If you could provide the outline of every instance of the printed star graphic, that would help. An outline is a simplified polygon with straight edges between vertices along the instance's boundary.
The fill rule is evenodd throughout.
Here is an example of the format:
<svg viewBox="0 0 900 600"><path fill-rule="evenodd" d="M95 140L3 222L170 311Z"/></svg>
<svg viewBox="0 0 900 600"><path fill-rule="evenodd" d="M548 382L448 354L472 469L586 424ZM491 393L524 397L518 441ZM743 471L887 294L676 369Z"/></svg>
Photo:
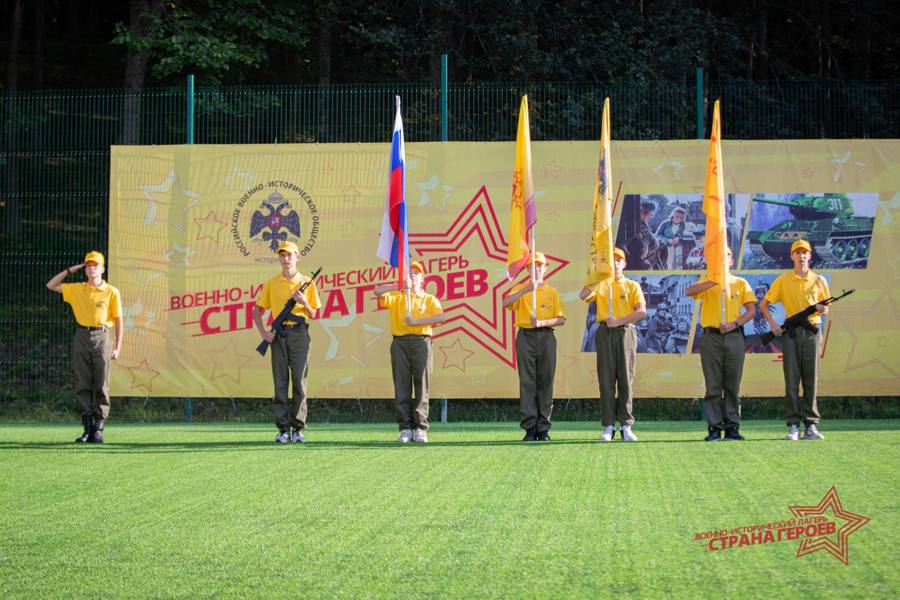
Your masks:
<svg viewBox="0 0 900 600"><path fill-rule="evenodd" d="M213 365L210 381L224 377L229 378L237 384L241 384L241 369L252 361L253 357L240 352L236 347L233 339L229 339L227 343L218 350L208 350L207 354L210 358Z"/></svg>
<svg viewBox="0 0 900 600"><path fill-rule="evenodd" d="M217 243L219 242L219 235L222 230L227 227L227 223L219 220L213 211L210 211L207 216L202 219L198 218L192 219L199 228L198 234L196 240L209 239Z"/></svg>
<svg viewBox="0 0 900 600"><path fill-rule="evenodd" d="M446 202L449 198L453 187L441 184L437 174L433 174L429 180L420 183L416 182L416 187L420 190L419 206L432 206L442 211L446 206ZM432 194L440 196L440 200L436 200L432 198Z"/></svg>
<svg viewBox="0 0 900 600"><path fill-rule="evenodd" d="M814 169L810 168L806 168L802 170L803 177L806 179L812 179L816 172Z"/></svg>
<svg viewBox="0 0 900 600"><path fill-rule="evenodd" d="M844 178L844 174L842 166L850 163L852 156L852 152L848 150L842 157L829 159L835 170L833 177L833 182L837 182ZM857 175L867 166L863 163L858 161L853 161L853 163L857 168Z"/></svg>
<svg viewBox="0 0 900 600"><path fill-rule="evenodd" d="M137 367L124 367L129 373L132 380L131 389L144 388L148 394L152 392L152 381L161 374L160 372L153 369L149 366L145 358Z"/></svg>
<svg viewBox="0 0 900 600"><path fill-rule="evenodd" d="M847 361L843 372L848 373L866 367L880 367L895 377L900 377L894 361L890 361L890 353L885 353L884 349L865 341L861 342L858 336L858 332L865 332L875 336L878 332L873 330L872 315L877 315L885 322L897 322L900 318L900 313L891 295L889 290L885 290L868 309L860 312L841 312L839 323L845 330L852 340Z"/></svg>
<svg viewBox="0 0 900 600"><path fill-rule="evenodd" d="M165 251L164 255L173 267L188 267L189 265L188 257L195 253L189 246L183 246L173 243L169 250ZM176 262L175 257L176 253L181 255L180 262Z"/></svg>
<svg viewBox="0 0 900 600"><path fill-rule="evenodd" d="M512 311L502 310L502 297L518 282L510 282L505 274L507 246L502 227L487 192L483 185L444 232L409 234L411 250L421 260L427 261L432 254L440 256L460 254L464 257L481 254L498 265L496 269L488 268L488 278L484 283L489 286L483 295L475 298L446 299L442 301L446 320L435 332L435 339L459 333L486 350L514 369L516 365L514 343L515 329ZM569 264L567 260L547 255L549 269L544 279L548 281ZM519 279L524 280L524 273Z"/></svg>
<svg viewBox="0 0 900 600"><path fill-rule="evenodd" d="M452 344L448 346L438 346L444 356L442 368L446 369L450 367L458 368L460 371L465 372L465 362L474 352L463 347L459 338L456 338Z"/></svg>
<svg viewBox="0 0 900 600"><path fill-rule="evenodd" d="M894 211L900 208L900 192L896 192L890 200L881 200L876 206L884 211L882 222L886 225L893 225L895 222Z"/></svg>
<svg viewBox="0 0 900 600"><path fill-rule="evenodd" d="M824 516L828 509L844 523L836 529L837 541L832 540L830 536L803 538L796 554L798 558L818 551L824 550L847 565L849 556L848 537L869 522L870 518L845 510L836 491L836 487L832 486L819 503L814 506L789 506L788 508L795 517Z"/></svg>
<svg viewBox="0 0 900 600"><path fill-rule="evenodd" d="M559 222L560 218L560 216L558 212L554 210L555 211L549 211L546 216L547 220L550 222L555 223Z"/></svg>
<svg viewBox="0 0 900 600"><path fill-rule="evenodd" d="M343 200L350 205L354 207L358 204L359 201L362 196L362 192L359 191L354 184L351 184L346 187L341 189L341 193L343 194Z"/></svg>
<svg viewBox="0 0 900 600"><path fill-rule="evenodd" d="M382 337L384 329L364 323L361 316L356 314L351 314L340 318L320 319L319 322L329 338L329 342L324 357L325 361L337 361L348 358L361 367L368 367L368 349Z"/></svg>
<svg viewBox="0 0 900 600"><path fill-rule="evenodd" d="M660 164L653 168L654 173L662 179L668 181L677 181L681 179L681 172L687 168L686 164L678 160L664 159Z"/></svg>
<svg viewBox="0 0 900 600"><path fill-rule="evenodd" d="M141 184L140 189L148 203L144 219L144 225L168 224L183 232L182 225L167 219L158 219L159 205L153 195L157 194L172 194L179 193L188 199L184 206L185 211L193 207L199 200L202 194L190 190L182 186L178 178L176 170L172 170L161 182L154 184ZM168 198L164 205L177 205L176 201L171 203Z"/></svg>
<svg viewBox="0 0 900 600"><path fill-rule="evenodd" d="M540 171L542 176L543 180L549 179L553 179L558 180L563 169L562 165L560 165L555 159L543 166Z"/></svg>
<svg viewBox="0 0 900 600"><path fill-rule="evenodd" d="M561 386L564 390L568 385L568 378L567 376L570 368L577 368L579 361L578 357L568 354L560 350L557 350L558 361L557 364L557 371L561 376L557 377L556 385Z"/></svg>
<svg viewBox="0 0 900 600"><path fill-rule="evenodd" d="M235 167L230 174L225 177L225 182L228 190L243 190L249 187L255 178L255 173L251 171L242 171ZM237 183L239 181L242 183Z"/></svg>

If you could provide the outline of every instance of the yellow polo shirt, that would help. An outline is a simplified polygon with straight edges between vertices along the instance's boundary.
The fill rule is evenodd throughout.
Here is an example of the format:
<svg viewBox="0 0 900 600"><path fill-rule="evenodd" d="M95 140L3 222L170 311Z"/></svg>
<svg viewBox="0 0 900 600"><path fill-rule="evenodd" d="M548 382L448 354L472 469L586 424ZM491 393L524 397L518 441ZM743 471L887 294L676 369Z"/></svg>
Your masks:
<svg viewBox="0 0 900 600"><path fill-rule="evenodd" d="M79 325L86 327L113 327L117 318L121 316L121 297L118 289L104 281L99 286L95 287L86 282L67 284L61 284L63 300L71 306L76 320Z"/></svg>
<svg viewBox="0 0 900 600"><path fill-rule="evenodd" d="M722 319L722 289L717 284L695 296L695 300L701 301L700 323L702 327L709 327L718 328L722 322L729 323L737 320L741 315L743 305L747 303L756 303L756 297L747 281L742 278L730 274L729 279L730 292L725 303L725 320Z"/></svg>
<svg viewBox="0 0 900 600"><path fill-rule="evenodd" d="M623 276L620 280L612 280L613 290L612 296L613 302L613 317L621 318L632 313L638 304L646 304L642 289L638 283ZM596 286L590 295L583 300L588 303L592 301L596 303L596 315L597 322L603 322L609 319L609 293L605 283Z"/></svg>
<svg viewBox="0 0 900 600"><path fill-rule="evenodd" d="M805 277L799 276L792 270L775 279L765 298L770 303L782 302L788 316L794 315L813 304L819 303L831 296L827 281L821 276L809 270ZM810 323L817 324L821 323L821 317L817 312L808 318Z"/></svg>
<svg viewBox="0 0 900 600"><path fill-rule="evenodd" d="M411 326L406 323L407 311L406 295L405 291L396 290L380 295L379 300L379 306L388 309L390 314L392 336L400 336L412 334L430 336L434 333L432 325L421 325ZM411 316L416 319L433 317L442 314L443 310L439 301L435 296L421 290L418 294L411 294Z"/></svg>
<svg viewBox="0 0 900 600"><path fill-rule="evenodd" d="M280 273L266 282L257 301L257 305L263 309L271 309L276 317L296 290L304 283L310 279L298 272L290 280ZM321 301L314 281L305 289L304 296L314 310L321 308ZM290 314L311 319L310 314L302 304L296 303Z"/></svg>
<svg viewBox="0 0 900 600"><path fill-rule="evenodd" d="M561 317L565 318L564 306L559 292L555 289L545 284L537 288L537 296L536 300L538 320L547 320ZM535 328L531 323L532 311L532 295L530 291L508 306L507 309L516 311L516 326L525 329ZM510 291L510 295L515 293L525 287L525 282L516 286Z"/></svg>

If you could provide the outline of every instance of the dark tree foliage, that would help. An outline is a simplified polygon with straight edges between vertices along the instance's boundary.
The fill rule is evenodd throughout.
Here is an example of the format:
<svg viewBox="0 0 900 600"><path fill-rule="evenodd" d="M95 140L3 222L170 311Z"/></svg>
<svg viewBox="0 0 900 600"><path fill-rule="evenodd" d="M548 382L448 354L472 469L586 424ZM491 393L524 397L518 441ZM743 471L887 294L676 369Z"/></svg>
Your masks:
<svg viewBox="0 0 900 600"><path fill-rule="evenodd" d="M439 73L439 54L449 54L452 81L678 81L691 78L699 65L714 79L788 80L819 79L894 80L900 75L900 54L896 47L900 12L891 0L747 0L741 3L728 0L479 0L372 0L363 3L356 0L76 0L0 0L0 54L8 90L48 87L130 87L181 82L185 73L194 73L201 83L338 83L435 80Z"/></svg>

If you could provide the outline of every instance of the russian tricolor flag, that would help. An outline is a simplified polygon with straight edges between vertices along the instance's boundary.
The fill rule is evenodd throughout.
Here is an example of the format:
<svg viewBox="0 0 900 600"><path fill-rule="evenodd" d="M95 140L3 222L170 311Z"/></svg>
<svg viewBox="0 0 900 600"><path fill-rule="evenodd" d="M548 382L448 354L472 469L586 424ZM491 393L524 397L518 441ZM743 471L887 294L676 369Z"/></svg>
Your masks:
<svg viewBox="0 0 900 600"><path fill-rule="evenodd" d="M407 221L407 212L405 198L405 149L400 104L400 97L396 96L396 114L391 147L391 160L385 209L378 248L376 253L379 258L397 269L399 282L402 288L408 276L409 256Z"/></svg>

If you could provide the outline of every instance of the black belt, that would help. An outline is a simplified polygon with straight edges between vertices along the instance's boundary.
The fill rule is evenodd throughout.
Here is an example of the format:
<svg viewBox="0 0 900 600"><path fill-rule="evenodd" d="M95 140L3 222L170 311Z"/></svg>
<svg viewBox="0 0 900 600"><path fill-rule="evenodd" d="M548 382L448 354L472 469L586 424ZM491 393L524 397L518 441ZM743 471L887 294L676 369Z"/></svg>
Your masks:
<svg viewBox="0 0 900 600"><path fill-rule="evenodd" d="M427 339L431 337L431 336L426 335L422 334L403 334L405 335L401 335L397 336L397 335L393 336L394 339L401 338L412 338Z"/></svg>
<svg viewBox="0 0 900 600"><path fill-rule="evenodd" d="M704 333L713 333L723 335L727 335L733 333L739 332L743 334L743 327L738 327L728 332L723 333L719 328L713 327L704 327Z"/></svg>
<svg viewBox="0 0 900 600"><path fill-rule="evenodd" d="M99 327L87 326L77 325L78 328L83 330L90 331L103 331L107 330L105 326L97 326Z"/></svg>
<svg viewBox="0 0 900 600"><path fill-rule="evenodd" d="M521 328L522 330L527 331L547 331L552 332L554 328L550 327L535 327L531 328Z"/></svg>

